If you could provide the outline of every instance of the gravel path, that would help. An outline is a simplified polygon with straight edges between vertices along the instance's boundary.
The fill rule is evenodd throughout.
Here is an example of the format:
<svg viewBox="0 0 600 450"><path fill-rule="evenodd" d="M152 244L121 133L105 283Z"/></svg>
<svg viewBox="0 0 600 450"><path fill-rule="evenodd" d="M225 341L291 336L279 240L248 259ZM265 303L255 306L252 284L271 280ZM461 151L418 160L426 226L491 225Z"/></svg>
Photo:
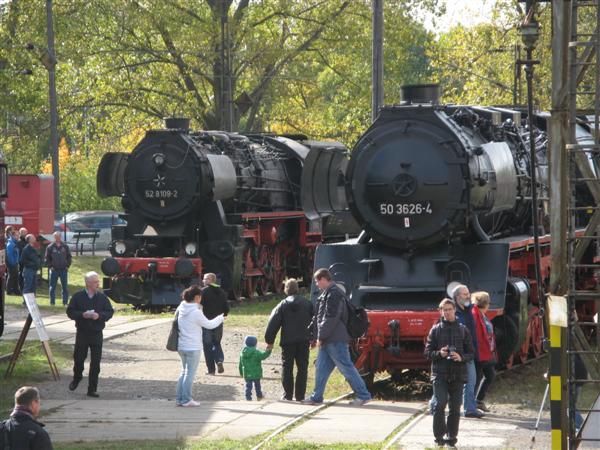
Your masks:
<svg viewBox="0 0 600 450"><path fill-rule="evenodd" d="M122 336L105 342L104 347L98 391L103 399L165 399L174 400L176 383L181 366L178 353L168 351L164 348L171 324L166 323ZM259 348L264 351L264 343L260 343L261 331L249 328L229 328L226 323L222 342L225 359L225 373L216 375L207 375L203 355L199 365L194 386L194 400L244 400L244 385L238 371L238 358L246 335L253 334L259 337ZM68 385L72 377L70 369L62 370L59 383L48 381L39 386L45 399L81 398L86 395L88 360L85 365L84 380L75 392L68 391ZM280 371L281 360L279 348L275 348L273 355L263 362L263 392L267 399L277 399L281 396Z"/></svg>

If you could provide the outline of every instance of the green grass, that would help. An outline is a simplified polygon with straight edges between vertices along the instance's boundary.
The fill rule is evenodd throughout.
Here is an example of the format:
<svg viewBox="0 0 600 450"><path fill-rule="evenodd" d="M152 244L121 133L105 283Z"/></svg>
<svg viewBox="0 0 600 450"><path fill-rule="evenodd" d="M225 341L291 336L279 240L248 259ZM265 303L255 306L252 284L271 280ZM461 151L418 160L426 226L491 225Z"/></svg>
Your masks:
<svg viewBox="0 0 600 450"><path fill-rule="evenodd" d="M4 378L9 363L4 363L0 364L0 374L2 387L0 390L0 417L5 418L13 408L14 398L14 392L20 387L26 385L35 385L41 382L52 379L48 362L39 342L36 342L37 346L30 342L25 344L26 351L19 356L12 374L10 378ZM69 367L72 363L72 346L55 343L51 343L51 349L56 363L59 369ZM11 353L14 349L16 341L0 341L0 354L4 354Z"/></svg>
<svg viewBox="0 0 600 450"><path fill-rule="evenodd" d="M69 444L57 444L53 446L57 450L120 450L128 448L144 450L236 450L251 449L260 442L263 437L253 437L253 438L236 441L230 439L214 440L204 440L200 441L195 439L146 442L142 441L120 441L96 443L77 442ZM333 450L374 450L382 448L382 444L347 444L349 443L328 445L322 444L315 444L301 441L295 442L287 442L282 439L276 440L262 447L267 450L318 450L322 449Z"/></svg>

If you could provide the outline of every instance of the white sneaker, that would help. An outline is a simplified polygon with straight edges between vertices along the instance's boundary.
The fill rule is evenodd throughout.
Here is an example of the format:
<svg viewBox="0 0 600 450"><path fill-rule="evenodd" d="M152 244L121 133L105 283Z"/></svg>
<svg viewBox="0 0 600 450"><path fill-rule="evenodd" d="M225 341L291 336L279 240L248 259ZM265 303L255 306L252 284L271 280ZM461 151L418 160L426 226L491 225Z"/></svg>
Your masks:
<svg viewBox="0 0 600 450"><path fill-rule="evenodd" d="M183 407L196 407L200 406L200 403L196 401L192 400L190 400L190 401L181 405Z"/></svg>

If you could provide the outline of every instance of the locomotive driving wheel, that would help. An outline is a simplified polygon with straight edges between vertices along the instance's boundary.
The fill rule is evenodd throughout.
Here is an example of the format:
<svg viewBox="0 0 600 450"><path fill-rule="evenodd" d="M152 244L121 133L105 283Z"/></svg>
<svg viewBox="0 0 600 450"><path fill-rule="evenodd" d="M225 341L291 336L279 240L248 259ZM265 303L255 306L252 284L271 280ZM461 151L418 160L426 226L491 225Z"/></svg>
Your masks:
<svg viewBox="0 0 600 450"><path fill-rule="evenodd" d="M541 318L539 314L539 309L537 307L532 310L527 332L531 337L531 349L534 357L539 357L543 352L543 344L542 340L543 336L543 324Z"/></svg>
<svg viewBox="0 0 600 450"><path fill-rule="evenodd" d="M268 246L261 246L259 250L258 261L257 267L263 272L263 276L259 277L256 283L256 291L258 295L264 295L271 291L272 291L273 280L272 249Z"/></svg>
<svg viewBox="0 0 600 450"><path fill-rule="evenodd" d="M283 292L283 282L285 278L286 272L286 260L284 251L280 247L276 247L274 251L273 264L273 291L279 294Z"/></svg>

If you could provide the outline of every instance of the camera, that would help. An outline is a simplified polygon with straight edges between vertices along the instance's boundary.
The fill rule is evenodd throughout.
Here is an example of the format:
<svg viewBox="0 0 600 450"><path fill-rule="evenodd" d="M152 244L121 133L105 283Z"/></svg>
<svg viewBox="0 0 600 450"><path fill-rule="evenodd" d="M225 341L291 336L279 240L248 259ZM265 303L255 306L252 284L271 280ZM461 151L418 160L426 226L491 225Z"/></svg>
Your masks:
<svg viewBox="0 0 600 450"><path fill-rule="evenodd" d="M448 352L447 359L449 360L453 360L451 353L456 352L456 346L450 345L448 345Z"/></svg>

